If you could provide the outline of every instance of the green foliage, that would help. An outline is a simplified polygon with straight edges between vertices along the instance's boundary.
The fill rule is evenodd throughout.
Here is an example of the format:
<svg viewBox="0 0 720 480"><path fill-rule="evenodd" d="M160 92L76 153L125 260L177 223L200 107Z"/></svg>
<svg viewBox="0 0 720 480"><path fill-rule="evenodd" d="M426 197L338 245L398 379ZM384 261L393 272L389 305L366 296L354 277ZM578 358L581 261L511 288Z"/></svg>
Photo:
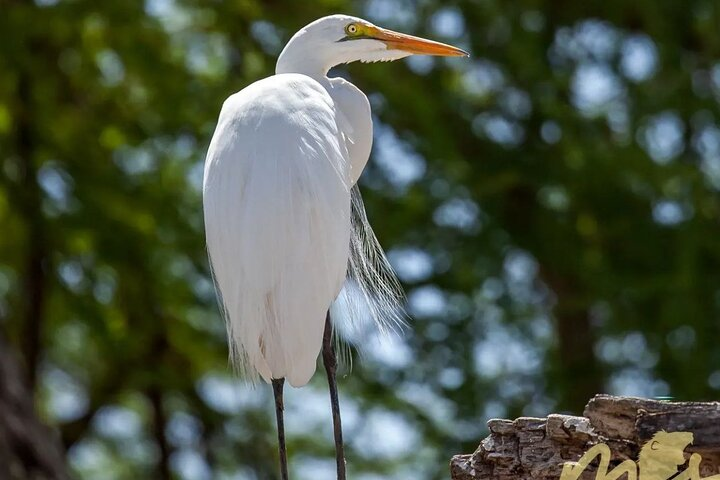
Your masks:
<svg viewBox="0 0 720 480"><path fill-rule="evenodd" d="M406 285L413 322L406 335L383 346L367 339L367 354L340 383L352 478L446 478L449 456L475 449L489 417L579 410L590 395L603 391L697 400L717 398L720 387L720 274L720 9L714 0L573 2L552 0L414 1L235 1L161 0L110 2L0 0L0 327L36 374L37 405L43 417L58 428L79 478L166 478L239 478L275 478L275 434L269 388L236 386L227 365L224 327L217 310L205 256L200 198L203 156L224 97L273 71L275 57L292 33L312 19L334 12L356 13L384 26L457 44L472 51L472 59L417 59L389 64L352 65L338 69L370 96L376 118L376 146L362 184L370 219ZM296 478L331 478L332 454L329 405L321 374L309 388L288 392L289 447Z"/></svg>

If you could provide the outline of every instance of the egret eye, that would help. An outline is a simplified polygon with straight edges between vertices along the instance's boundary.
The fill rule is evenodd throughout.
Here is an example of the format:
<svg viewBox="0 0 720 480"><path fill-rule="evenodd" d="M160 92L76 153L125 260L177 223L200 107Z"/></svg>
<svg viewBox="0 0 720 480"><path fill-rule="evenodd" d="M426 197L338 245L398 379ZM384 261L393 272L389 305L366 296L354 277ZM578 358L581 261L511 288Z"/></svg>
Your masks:
<svg viewBox="0 0 720 480"><path fill-rule="evenodd" d="M357 33L358 32L358 28L357 25L353 24L349 24L346 28L346 33L353 35Z"/></svg>

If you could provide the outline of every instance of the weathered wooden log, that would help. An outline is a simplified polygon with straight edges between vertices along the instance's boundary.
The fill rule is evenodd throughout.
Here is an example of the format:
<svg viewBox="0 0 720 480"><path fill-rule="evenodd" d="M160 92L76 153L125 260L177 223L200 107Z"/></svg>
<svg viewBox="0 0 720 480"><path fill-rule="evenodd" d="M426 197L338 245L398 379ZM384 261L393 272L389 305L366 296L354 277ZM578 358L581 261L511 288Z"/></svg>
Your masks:
<svg viewBox="0 0 720 480"><path fill-rule="evenodd" d="M571 478L595 479L599 460L584 454L596 445L606 444L609 450L609 471L621 464L637 473L640 480L654 480L656 470L665 469L668 476L656 477L664 479L686 470L687 478L699 478L697 474L690 475L692 469L703 477L720 473L720 402L675 402L603 395L598 395L588 402L582 417L552 414L545 418L519 418L513 421L496 419L488 421L490 435L482 441L474 454L454 456L451 462L452 480L551 480L560 480L565 463L578 462L584 455L588 465L582 474ZM661 432L689 432L684 435L657 435ZM590 453L600 452L605 447L598 447Z"/></svg>

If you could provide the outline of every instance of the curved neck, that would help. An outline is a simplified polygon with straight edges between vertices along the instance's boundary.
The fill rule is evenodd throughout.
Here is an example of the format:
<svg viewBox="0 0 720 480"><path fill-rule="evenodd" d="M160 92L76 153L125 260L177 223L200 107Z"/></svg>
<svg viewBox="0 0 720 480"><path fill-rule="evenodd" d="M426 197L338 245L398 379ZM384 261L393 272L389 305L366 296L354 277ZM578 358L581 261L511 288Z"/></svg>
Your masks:
<svg viewBox="0 0 720 480"><path fill-rule="evenodd" d="M277 74L286 73L297 73L304 74L313 78L318 79L326 78L328 72L332 66L332 61L323 55L325 49L318 45L317 48L313 48L312 42L300 41L293 39L285 47L278 58L275 71Z"/></svg>

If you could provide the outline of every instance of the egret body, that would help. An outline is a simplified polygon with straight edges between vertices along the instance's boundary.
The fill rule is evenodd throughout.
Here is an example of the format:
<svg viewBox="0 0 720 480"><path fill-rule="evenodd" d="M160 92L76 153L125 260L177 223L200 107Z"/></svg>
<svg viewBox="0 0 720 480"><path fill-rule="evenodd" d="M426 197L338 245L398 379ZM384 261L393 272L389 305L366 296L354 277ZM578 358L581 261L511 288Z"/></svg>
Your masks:
<svg viewBox="0 0 720 480"><path fill-rule="evenodd" d="M207 243L211 264L227 325L231 356L236 365L251 376L272 383L276 401L282 477L287 479L282 412L282 387L285 378L295 387L307 384L316 369L317 356L322 351L330 385L337 452L338 479L346 477L335 378L335 355L331 339L332 325L328 311L349 276L366 299L380 328L386 328L397 319L397 283L366 220L356 184L368 160L372 143L372 121L369 100L355 85L341 78L328 78L327 73L333 66L356 61L369 62L397 60L412 54L467 56L464 50L380 28L362 19L334 14L307 25L293 36L278 58L275 75L253 83L225 100L206 158L203 187L203 200Z"/></svg>

